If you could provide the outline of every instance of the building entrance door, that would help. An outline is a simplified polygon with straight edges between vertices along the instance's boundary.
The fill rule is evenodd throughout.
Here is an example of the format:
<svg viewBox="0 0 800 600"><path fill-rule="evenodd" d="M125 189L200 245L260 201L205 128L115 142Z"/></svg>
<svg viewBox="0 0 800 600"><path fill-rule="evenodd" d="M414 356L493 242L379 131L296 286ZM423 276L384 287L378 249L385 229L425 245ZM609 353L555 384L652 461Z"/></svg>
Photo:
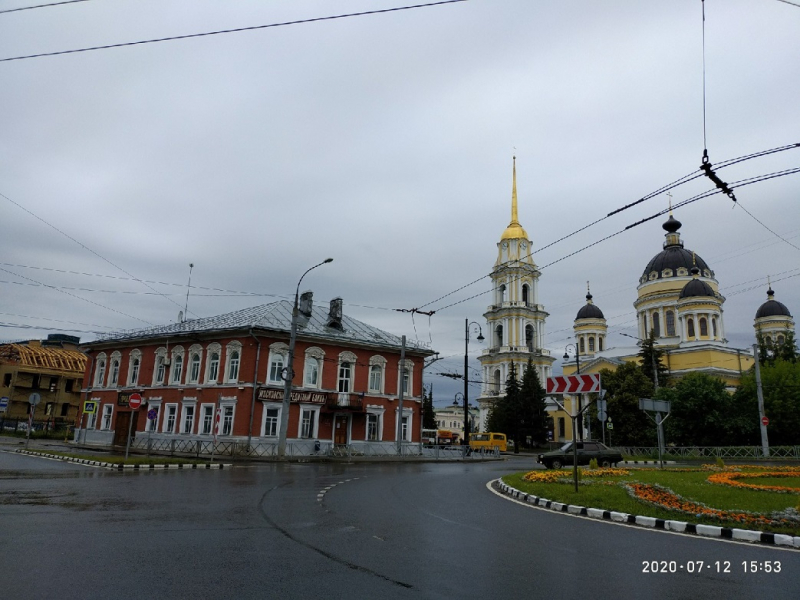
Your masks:
<svg viewBox="0 0 800 600"><path fill-rule="evenodd" d="M334 445L347 445L348 441L348 415L335 415L334 420Z"/></svg>
<svg viewBox="0 0 800 600"><path fill-rule="evenodd" d="M123 446L127 444L127 436L131 418L131 412L127 412L117 411L113 444Z"/></svg>

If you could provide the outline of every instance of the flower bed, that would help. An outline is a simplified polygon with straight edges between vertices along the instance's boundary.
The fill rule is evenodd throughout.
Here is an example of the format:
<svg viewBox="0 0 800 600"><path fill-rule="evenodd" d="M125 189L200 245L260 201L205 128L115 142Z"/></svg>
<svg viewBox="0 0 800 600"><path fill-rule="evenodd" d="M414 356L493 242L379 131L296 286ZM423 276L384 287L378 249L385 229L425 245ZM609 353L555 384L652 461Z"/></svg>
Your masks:
<svg viewBox="0 0 800 600"><path fill-rule="evenodd" d="M707 479L710 483L735 487L769 491L784 493L800 493L800 488L787 486L762 485L742 482L741 479L774 478L800 478L800 470L795 467L785 468L786 467L767 471L755 472L747 472L727 470L713 474Z"/></svg>

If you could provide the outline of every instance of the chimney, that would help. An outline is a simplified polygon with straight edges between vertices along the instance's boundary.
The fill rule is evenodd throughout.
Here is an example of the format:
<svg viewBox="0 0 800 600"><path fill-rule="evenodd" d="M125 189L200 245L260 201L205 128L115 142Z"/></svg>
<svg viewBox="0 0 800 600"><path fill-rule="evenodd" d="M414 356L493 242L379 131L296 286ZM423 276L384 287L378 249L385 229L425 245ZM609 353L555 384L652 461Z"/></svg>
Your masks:
<svg viewBox="0 0 800 600"><path fill-rule="evenodd" d="M307 291L302 293L300 297L299 308L299 313L305 317L310 318L312 313L313 301L313 291Z"/></svg>
<svg viewBox="0 0 800 600"><path fill-rule="evenodd" d="M328 326L337 329L342 329L342 309L343 301L341 297L338 297L331 300L328 318Z"/></svg>

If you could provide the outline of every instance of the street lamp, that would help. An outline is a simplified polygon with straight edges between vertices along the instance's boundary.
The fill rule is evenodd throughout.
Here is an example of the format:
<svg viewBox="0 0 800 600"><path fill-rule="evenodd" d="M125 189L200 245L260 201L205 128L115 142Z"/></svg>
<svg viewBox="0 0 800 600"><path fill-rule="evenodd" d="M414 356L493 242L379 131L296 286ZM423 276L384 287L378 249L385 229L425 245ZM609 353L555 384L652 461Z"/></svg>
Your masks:
<svg viewBox="0 0 800 600"><path fill-rule="evenodd" d="M281 415L278 446L278 457L284 457L285 455L291 392L294 374L293 367L294 354L297 330L299 291L300 284L305 276L312 270L324 264L332 262L333 258L328 258L322 262L313 266L304 272L297 284L292 313L291 330L287 366L281 376L284 380L284 390Z"/></svg>
<svg viewBox="0 0 800 600"><path fill-rule="evenodd" d="M482 335L481 325L476 322L470 323L467 318L465 321L465 348L464 371L464 391L463 395L464 409L464 436L461 444L469 445L469 428L470 430L468 407L468 350L470 334L470 325L476 325L478 329L477 341L481 342L485 339Z"/></svg>

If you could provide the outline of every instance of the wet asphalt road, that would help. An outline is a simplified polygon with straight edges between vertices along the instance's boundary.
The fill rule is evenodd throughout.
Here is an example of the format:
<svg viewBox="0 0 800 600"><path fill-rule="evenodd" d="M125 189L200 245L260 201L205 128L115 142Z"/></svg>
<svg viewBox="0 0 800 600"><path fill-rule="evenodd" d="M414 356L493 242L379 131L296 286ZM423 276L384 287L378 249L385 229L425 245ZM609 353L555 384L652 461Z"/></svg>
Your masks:
<svg viewBox="0 0 800 600"><path fill-rule="evenodd" d="M489 491L485 483L505 473L532 468L531 459L513 459L500 463L438 464L261 464L218 471L195 470L121 473L0 451L0 597L11 599L323 598L328 599L496 598L745 599L764 597L773 600L800 597L800 552L674 535L571 517L516 504ZM646 574L641 571L644 560L704 561L710 567L700 574L678 573ZM741 561L781 561L781 573L743 573ZM730 563L730 573L716 573L715 562Z"/></svg>

